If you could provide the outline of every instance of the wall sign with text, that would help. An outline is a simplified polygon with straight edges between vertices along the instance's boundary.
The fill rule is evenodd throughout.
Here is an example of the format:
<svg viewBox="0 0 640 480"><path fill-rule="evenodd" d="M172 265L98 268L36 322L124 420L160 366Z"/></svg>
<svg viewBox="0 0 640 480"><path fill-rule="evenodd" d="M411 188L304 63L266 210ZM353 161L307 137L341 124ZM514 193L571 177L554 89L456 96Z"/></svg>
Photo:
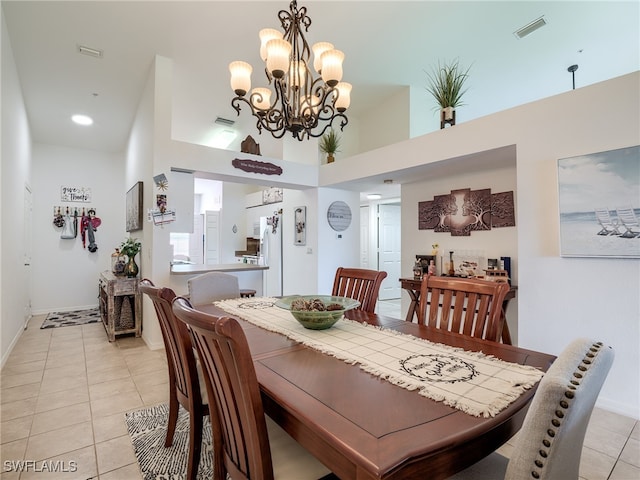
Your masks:
<svg viewBox="0 0 640 480"><path fill-rule="evenodd" d="M80 202L87 203L91 202L92 197L91 194L91 188L85 187L79 187L61 186L61 202Z"/></svg>
<svg viewBox="0 0 640 480"><path fill-rule="evenodd" d="M352 215L350 207L344 201L336 201L331 203L327 211L327 219L331 228L336 231L343 231L347 229L351 223Z"/></svg>

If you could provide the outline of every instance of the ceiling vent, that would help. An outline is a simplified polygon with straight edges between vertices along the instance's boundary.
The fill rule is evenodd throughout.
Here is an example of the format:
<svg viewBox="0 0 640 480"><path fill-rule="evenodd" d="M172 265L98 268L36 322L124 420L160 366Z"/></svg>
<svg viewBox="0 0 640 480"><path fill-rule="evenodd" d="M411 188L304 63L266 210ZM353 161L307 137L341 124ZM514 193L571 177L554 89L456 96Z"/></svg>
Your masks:
<svg viewBox="0 0 640 480"><path fill-rule="evenodd" d="M516 30L514 34L517 38L521 39L529 35L540 28L546 25L547 23L543 16Z"/></svg>
<svg viewBox="0 0 640 480"><path fill-rule="evenodd" d="M103 51L98 49L91 48L86 46L78 45L78 53L79 53L97 58L103 58Z"/></svg>
<svg viewBox="0 0 640 480"><path fill-rule="evenodd" d="M217 117L214 122L215 123L221 125L227 126L231 126L235 124L235 121L221 117Z"/></svg>

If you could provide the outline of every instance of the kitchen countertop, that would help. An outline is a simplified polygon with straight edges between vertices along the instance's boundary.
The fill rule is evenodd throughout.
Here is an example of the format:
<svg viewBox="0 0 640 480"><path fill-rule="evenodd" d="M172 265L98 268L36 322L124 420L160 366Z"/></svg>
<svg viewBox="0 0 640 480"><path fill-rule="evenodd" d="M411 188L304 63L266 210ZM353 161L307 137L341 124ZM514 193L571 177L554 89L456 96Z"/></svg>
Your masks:
<svg viewBox="0 0 640 480"><path fill-rule="evenodd" d="M177 264L171 266L170 275L192 275L216 271L221 272L238 272L253 271L266 270L270 267L264 265L260 265L244 263L234 263L230 264L205 265L201 264L196 265L192 264Z"/></svg>

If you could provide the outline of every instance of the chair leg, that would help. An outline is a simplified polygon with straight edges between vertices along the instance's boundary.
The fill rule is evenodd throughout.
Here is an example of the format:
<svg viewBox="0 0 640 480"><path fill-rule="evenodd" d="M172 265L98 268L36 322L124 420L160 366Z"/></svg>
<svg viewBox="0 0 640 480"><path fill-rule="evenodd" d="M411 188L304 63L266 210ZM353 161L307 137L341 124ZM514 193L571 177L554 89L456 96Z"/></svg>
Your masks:
<svg viewBox="0 0 640 480"><path fill-rule="evenodd" d="M189 449L187 468L187 473L186 480L196 480L201 451L203 421L202 412L196 410L196 411L191 410L190 415Z"/></svg>
<svg viewBox="0 0 640 480"><path fill-rule="evenodd" d="M169 398L169 414L168 419L167 432L164 446L167 448L171 446L173 439L177 422L178 415L179 411L179 405L176 394L174 388L172 388Z"/></svg>

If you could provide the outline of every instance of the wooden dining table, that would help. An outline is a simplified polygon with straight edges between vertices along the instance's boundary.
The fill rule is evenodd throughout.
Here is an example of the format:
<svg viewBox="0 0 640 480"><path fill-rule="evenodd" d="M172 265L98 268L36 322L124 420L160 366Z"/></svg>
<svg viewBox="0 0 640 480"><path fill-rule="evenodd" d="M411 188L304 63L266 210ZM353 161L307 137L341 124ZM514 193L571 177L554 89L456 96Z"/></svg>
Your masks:
<svg viewBox="0 0 640 480"><path fill-rule="evenodd" d="M473 416L372 375L360 368L297 342L277 333L266 330L239 318L245 332L252 354L266 413L286 431L342 480L389 479L444 479L485 457L503 444L519 430L536 387L525 391L520 397L495 416L487 418ZM551 355L465 336L359 310L350 310L344 315L352 320L384 327L421 338L471 351L480 351L506 361L536 367L546 371L555 358ZM216 305L199 305L197 309L219 316L230 316Z"/></svg>

